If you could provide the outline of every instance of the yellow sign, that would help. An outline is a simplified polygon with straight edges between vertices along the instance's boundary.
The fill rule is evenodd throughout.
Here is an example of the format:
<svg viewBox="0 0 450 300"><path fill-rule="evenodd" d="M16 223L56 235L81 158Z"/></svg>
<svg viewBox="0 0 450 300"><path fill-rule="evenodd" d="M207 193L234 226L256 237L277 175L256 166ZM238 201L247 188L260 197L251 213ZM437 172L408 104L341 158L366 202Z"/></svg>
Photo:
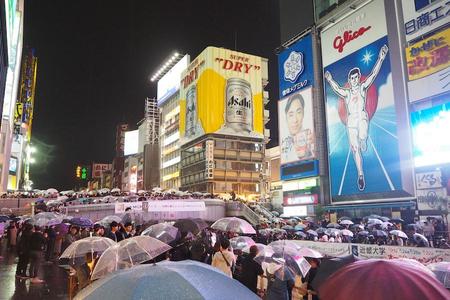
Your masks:
<svg viewBox="0 0 450 300"><path fill-rule="evenodd" d="M20 122L22 121L23 109L23 103L19 102L15 104L16 105L14 113L14 121L16 122Z"/></svg>
<svg viewBox="0 0 450 300"><path fill-rule="evenodd" d="M263 91L261 73L262 58L260 57L216 47L208 47L196 58L182 74L180 90L180 129L181 143L184 144L204 134L213 133L228 135L263 138Z"/></svg>
<svg viewBox="0 0 450 300"><path fill-rule="evenodd" d="M408 78L410 81L422 78L449 67L450 65L450 28L449 28L441 32L437 33L426 39L418 42L406 49L406 54L408 74Z"/></svg>

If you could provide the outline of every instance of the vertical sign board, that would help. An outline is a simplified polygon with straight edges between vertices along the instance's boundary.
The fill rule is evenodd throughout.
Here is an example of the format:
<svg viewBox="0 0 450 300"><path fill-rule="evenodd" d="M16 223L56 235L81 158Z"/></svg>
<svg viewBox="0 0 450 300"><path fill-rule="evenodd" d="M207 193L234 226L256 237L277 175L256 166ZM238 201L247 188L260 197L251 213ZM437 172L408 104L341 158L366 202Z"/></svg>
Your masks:
<svg viewBox="0 0 450 300"><path fill-rule="evenodd" d="M394 97L384 0L375 0L355 11L347 17L325 29L321 32L322 48L328 139L330 180L332 201L336 203L357 200L384 200L411 196L403 188L407 183L402 182L400 163L398 129L402 124L398 123Z"/></svg>
<svg viewBox="0 0 450 300"><path fill-rule="evenodd" d="M279 54L278 61L280 100L278 103L280 148L281 179L285 180L318 175L317 160L317 152L314 126L313 109L313 93L312 88L314 84L312 34L308 34Z"/></svg>

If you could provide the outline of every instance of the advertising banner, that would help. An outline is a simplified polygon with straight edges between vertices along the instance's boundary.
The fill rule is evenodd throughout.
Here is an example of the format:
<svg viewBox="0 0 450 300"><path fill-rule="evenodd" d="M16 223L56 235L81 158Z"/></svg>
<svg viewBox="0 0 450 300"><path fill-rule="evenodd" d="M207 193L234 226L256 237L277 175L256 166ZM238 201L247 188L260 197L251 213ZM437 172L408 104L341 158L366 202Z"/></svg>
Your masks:
<svg viewBox="0 0 450 300"><path fill-rule="evenodd" d="M134 130L132 131L127 131L125 132L124 141L125 142L124 147L124 156L131 155L138 153L139 143L139 130Z"/></svg>
<svg viewBox="0 0 450 300"><path fill-rule="evenodd" d="M407 64L409 100L412 102L420 100L450 91L450 27L437 33L426 39L418 42L406 48L406 58Z"/></svg>
<svg viewBox="0 0 450 300"><path fill-rule="evenodd" d="M402 190L402 177L400 165L397 114L395 106L384 3L384 0L375 0L364 6L339 22L322 31L322 55L323 59L329 152L329 166L332 201L339 202L358 200L375 200L411 196Z"/></svg>
<svg viewBox="0 0 450 300"><path fill-rule="evenodd" d="M128 208L132 209L130 210L132 211L136 211L140 212L143 211L143 203L145 202L129 202L123 203L115 203L115 214L125 213L125 210Z"/></svg>
<svg viewBox="0 0 450 300"><path fill-rule="evenodd" d="M301 247L305 247L310 249L315 250L328 257L337 257L350 255L350 249L349 244L343 243L331 243L319 242L307 241L293 240L291 241L297 244Z"/></svg>
<svg viewBox="0 0 450 300"><path fill-rule="evenodd" d="M430 32L448 24L448 18L450 14L450 1L446 0L402 0L403 17L405 24L405 28L406 40L409 41L420 38L424 35Z"/></svg>
<svg viewBox="0 0 450 300"><path fill-rule="evenodd" d="M206 211L205 201L148 201L148 212L183 212L202 211Z"/></svg>
<svg viewBox="0 0 450 300"><path fill-rule="evenodd" d="M439 170L435 171L427 172L416 173L416 185L417 189L423 189L438 188L442 187L442 172Z"/></svg>
<svg viewBox="0 0 450 300"><path fill-rule="evenodd" d="M447 192L446 188L436 188L432 189L417 190L417 201L419 210L424 211L428 210L441 211L443 215L447 210Z"/></svg>
<svg viewBox="0 0 450 300"><path fill-rule="evenodd" d="M213 133L236 136L263 138L263 96L261 72L262 58L222 48L207 47L189 66L182 74L180 90L180 140L182 145L194 139L208 133Z"/></svg>
<svg viewBox="0 0 450 300"><path fill-rule="evenodd" d="M279 135L281 143L281 154L280 161L281 165L294 162L314 159L316 156L316 151L314 131L312 95L312 87L294 93L278 102L279 126Z"/></svg>
<svg viewBox="0 0 450 300"><path fill-rule="evenodd" d="M111 164L105 164L97 163L93 163L92 168L92 177L93 179L97 179L101 178L104 171L108 171L111 170L112 166Z"/></svg>
<svg viewBox="0 0 450 300"><path fill-rule="evenodd" d="M448 129L450 125L450 94L446 99L448 102L425 109L413 112L412 111L410 120L412 129L413 141L413 148L414 162L416 167L439 165L440 164L450 163L450 139L446 138L448 135Z"/></svg>
<svg viewBox="0 0 450 300"><path fill-rule="evenodd" d="M157 86L157 102L158 106L160 106L175 93L176 93L180 86L180 81L182 72L186 69L189 63L189 55L186 55L178 62L158 81Z"/></svg>
<svg viewBox="0 0 450 300"><path fill-rule="evenodd" d="M293 44L287 49L281 52L278 56L279 87L279 99L284 98L290 94L307 87L314 85L312 38L310 33Z"/></svg>

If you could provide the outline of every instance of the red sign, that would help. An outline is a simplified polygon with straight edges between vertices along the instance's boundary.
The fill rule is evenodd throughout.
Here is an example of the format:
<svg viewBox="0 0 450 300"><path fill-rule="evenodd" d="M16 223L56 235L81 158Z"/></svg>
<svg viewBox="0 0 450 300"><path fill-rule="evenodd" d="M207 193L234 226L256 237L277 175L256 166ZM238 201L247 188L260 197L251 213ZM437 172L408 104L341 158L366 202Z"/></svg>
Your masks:
<svg viewBox="0 0 450 300"><path fill-rule="evenodd" d="M360 27L357 31L353 32L352 30L345 31L342 37L341 36L337 36L334 40L333 45L334 48L338 50L339 53L342 53L346 44L356 39L361 36L366 32L371 29L371 25L366 27Z"/></svg>

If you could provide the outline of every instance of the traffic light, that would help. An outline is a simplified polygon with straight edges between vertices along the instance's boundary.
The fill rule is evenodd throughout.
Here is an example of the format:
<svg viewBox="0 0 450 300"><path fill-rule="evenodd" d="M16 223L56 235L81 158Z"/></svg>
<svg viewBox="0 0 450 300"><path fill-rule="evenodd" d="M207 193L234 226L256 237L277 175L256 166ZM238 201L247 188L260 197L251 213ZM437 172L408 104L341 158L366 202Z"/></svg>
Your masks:
<svg viewBox="0 0 450 300"><path fill-rule="evenodd" d="M81 166L77 166L76 169L76 178L81 178L82 174L82 170Z"/></svg>
<svg viewBox="0 0 450 300"><path fill-rule="evenodd" d="M82 180L86 180L87 178L88 171L87 167L82 167L81 170L81 178Z"/></svg>

